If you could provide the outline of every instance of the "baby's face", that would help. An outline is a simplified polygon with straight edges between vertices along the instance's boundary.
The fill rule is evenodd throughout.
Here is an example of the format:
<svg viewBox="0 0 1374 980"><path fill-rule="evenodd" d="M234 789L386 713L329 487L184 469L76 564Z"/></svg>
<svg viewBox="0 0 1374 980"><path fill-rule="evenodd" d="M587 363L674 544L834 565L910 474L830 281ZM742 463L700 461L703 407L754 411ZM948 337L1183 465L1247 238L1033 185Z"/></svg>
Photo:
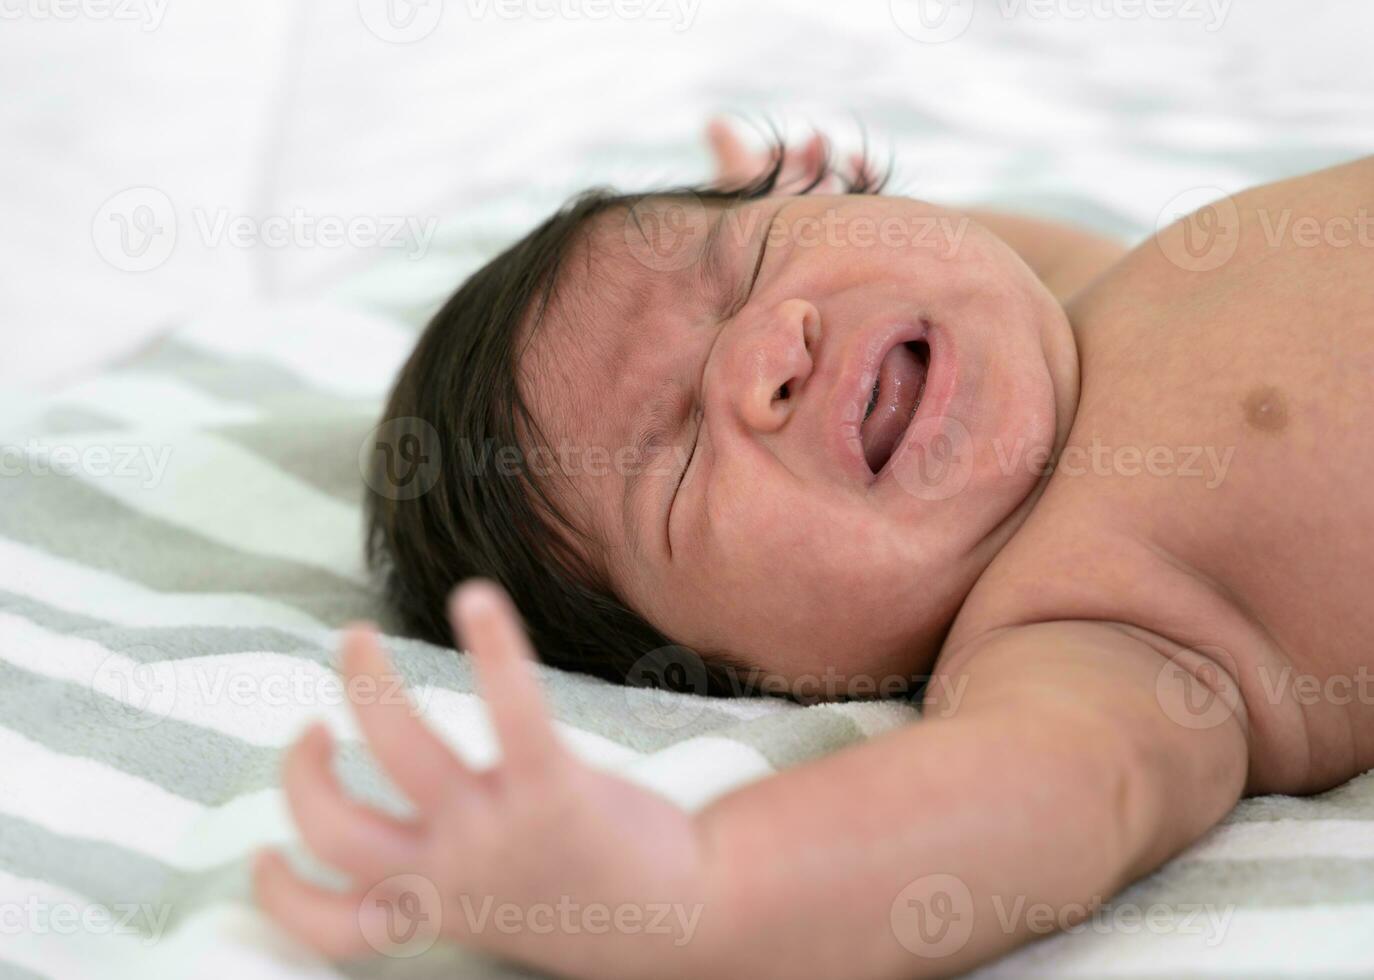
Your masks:
<svg viewBox="0 0 1374 980"><path fill-rule="evenodd" d="M1018 257L996 237L958 213L905 198L855 196L776 197L702 212L664 201L657 217L685 216L692 260L649 250L638 229L654 230L645 212L603 214L566 263L559 295L521 362L521 386L568 482L558 496L597 543L596 560L629 604L674 641L702 652L724 651L800 689L821 677L840 694L871 694L870 682L925 672L966 593L1027 512L1038 480L1033 467L1007 463L1056 446L1070 423L1078 362L1063 310Z"/></svg>

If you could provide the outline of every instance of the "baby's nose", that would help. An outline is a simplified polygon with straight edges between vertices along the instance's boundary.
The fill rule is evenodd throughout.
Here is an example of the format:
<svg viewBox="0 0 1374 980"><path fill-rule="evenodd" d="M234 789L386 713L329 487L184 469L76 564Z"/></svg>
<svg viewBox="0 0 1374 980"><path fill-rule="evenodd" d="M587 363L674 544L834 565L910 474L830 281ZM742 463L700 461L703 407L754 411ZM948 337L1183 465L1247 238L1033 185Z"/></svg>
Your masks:
<svg viewBox="0 0 1374 980"><path fill-rule="evenodd" d="M802 390L813 369L813 351L821 329L819 312L809 302L794 299L784 302L764 322L752 324L750 333L737 339L738 346L732 358L731 385L738 414L745 425L758 432L772 432L780 428L795 409Z"/></svg>

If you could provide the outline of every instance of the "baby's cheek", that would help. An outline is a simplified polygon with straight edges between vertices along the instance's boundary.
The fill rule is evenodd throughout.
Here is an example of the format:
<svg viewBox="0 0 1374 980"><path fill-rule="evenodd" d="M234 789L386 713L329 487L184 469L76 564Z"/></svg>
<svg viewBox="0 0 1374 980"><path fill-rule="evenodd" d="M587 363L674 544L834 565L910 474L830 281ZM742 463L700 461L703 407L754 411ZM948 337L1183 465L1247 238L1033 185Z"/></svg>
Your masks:
<svg viewBox="0 0 1374 980"><path fill-rule="evenodd" d="M737 501L735 506L718 508L710 515L709 532L721 552L732 564L753 569L756 574L779 575L798 563L814 567L827 550L824 533L819 530L817 516L798 505L796 501L769 494L760 489L747 499Z"/></svg>

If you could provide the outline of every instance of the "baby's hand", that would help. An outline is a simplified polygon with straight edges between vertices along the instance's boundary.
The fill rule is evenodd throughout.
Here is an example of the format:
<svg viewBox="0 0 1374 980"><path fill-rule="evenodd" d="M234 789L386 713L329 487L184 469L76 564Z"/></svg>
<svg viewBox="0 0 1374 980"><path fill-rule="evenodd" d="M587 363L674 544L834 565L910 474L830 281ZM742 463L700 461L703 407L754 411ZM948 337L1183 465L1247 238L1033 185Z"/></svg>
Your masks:
<svg viewBox="0 0 1374 980"><path fill-rule="evenodd" d="M343 643L343 667L357 720L376 759L416 808L413 819L398 820L346 797L331 770L332 743L324 727L313 727L289 750L283 783L292 813L311 851L351 881L348 892L325 890L299 878L278 853L264 852L255 867L255 889L260 906L292 935L337 960L365 955L410 932L436 933L458 942L564 975L610 978L689 973L710 963L705 948L722 911L710 905L703 843L689 814L641 788L583 765L560 744L543 706L530 648L513 606L503 592L486 582L460 587L451 606L455 627L473 656L502 755L498 766L480 771L470 768L421 723L407 698L358 696L358 691L396 691L395 676L371 628L350 629Z"/></svg>
<svg viewBox="0 0 1374 980"><path fill-rule="evenodd" d="M716 118L708 124L706 134L713 156L715 171L713 182L717 186L733 188L746 185L770 170L776 163L779 151L776 147L766 152L755 152L747 147L735 129L724 118ZM783 167L773 194L795 194L816 179L826 166L829 149L828 141L822 134L816 133L800 148L788 146L783 149ZM849 161L849 179L876 183L876 176L862 154L853 154ZM842 174L831 171L814 190L821 193L843 193L846 187Z"/></svg>

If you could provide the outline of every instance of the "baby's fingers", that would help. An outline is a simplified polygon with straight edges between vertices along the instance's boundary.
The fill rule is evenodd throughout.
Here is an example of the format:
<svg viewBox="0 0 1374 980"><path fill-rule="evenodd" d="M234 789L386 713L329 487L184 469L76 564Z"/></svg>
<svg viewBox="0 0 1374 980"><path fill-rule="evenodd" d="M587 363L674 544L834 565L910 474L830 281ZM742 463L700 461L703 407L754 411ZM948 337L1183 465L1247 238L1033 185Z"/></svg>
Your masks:
<svg viewBox="0 0 1374 980"><path fill-rule="evenodd" d="M414 865L421 847L420 835L414 828L350 799L339 784L331 767L332 745L327 729L312 726L287 753L283 778L287 801L297 826L311 852L328 864L346 873L358 884L366 887L387 876Z"/></svg>
<svg viewBox="0 0 1374 980"><path fill-rule="evenodd" d="M533 665L536 660L513 605L503 591L490 582L472 581L457 588L451 601L451 614L456 634L475 659L482 691L501 749L503 767L513 772L542 772L550 761L561 758L561 751L544 705Z"/></svg>
<svg viewBox="0 0 1374 980"><path fill-rule="evenodd" d="M850 160L851 179L854 184L874 188L879 184L881 178L879 172L864 152L851 155Z"/></svg>
<svg viewBox="0 0 1374 980"><path fill-rule="evenodd" d="M357 627L348 631L344 638L342 667L352 690L356 681L371 681L365 686L358 683L357 690L369 692L367 697L351 696L353 711L373 753L400 790L423 812L432 812L452 793L454 782L469 779L472 775L465 765L421 721L413 704L401 690L398 676L382 651L375 632L367 627Z"/></svg>
<svg viewBox="0 0 1374 980"><path fill-rule="evenodd" d="M800 149L789 149L786 153L784 167L779 179L779 186L793 188L806 185L820 178L824 170L829 151L825 137L819 133L815 133ZM821 185L820 190L827 189Z"/></svg>
<svg viewBox="0 0 1374 980"><path fill-rule="evenodd" d="M717 118L708 123L707 134L715 162L716 182L724 186L731 186L747 183L758 176L761 165L758 155L749 150L732 126L723 119Z"/></svg>
<svg viewBox="0 0 1374 980"><path fill-rule="evenodd" d="M253 869L254 892L259 907L293 937L320 952L330 959L341 960L357 958L373 951L361 929L360 916L361 896L336 893L308 883L296 876L279 853L265 850L257 856Z"/></svg>

